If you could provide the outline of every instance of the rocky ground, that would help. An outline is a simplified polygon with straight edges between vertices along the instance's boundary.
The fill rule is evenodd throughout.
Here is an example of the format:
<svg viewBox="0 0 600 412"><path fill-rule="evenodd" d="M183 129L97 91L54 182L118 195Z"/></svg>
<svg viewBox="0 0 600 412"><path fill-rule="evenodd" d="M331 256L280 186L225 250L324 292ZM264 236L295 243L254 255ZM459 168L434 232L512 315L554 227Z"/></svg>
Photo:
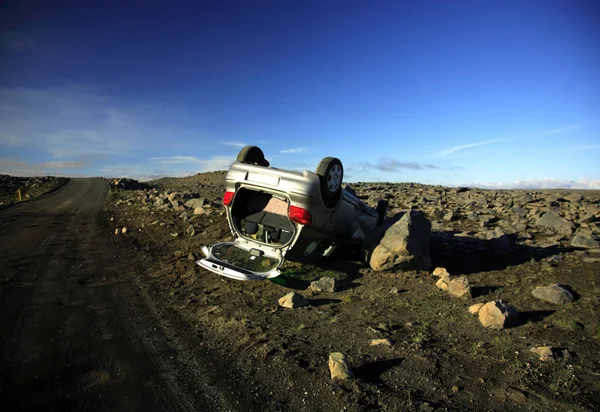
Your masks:
<svg viewBox="0 0 600 412"><path fill-rule="evenodd" d="M600 315L600 245L600 194L596 192L538 191L496 191L411 184L360 183L351 185L362 200L374 207L381 196L390 202L389 217L418 209L431 223L431 270L398 270L398 266L383 265L375 270L343 252L319 267L287 262L282 275L272 281L244 282L226 279L200 269L195 263L201 245L232 238L220 203L224 188L224 173L214 173L179 179L162 179L138 188L136 182L114 184L114 233L131 237L138 246L155 252L155 270L148 274L149 286L164 304L182 315L191 327L211 331L219 340L221 349L238 354L240 361L284 407L291 391L308 410L335 403L354 409L418 410L455 409L488 410L596 410L600 405ZM330 354L342 355L355 379L330 379ZM532 295L537 286L563 285L555 304ZM325 277L336 279L336 291L327 286L310 286L311 282ZM296 297L300 307L287 308ZM281 300L292 291L298 296ZM444 283L453 283L449 293Z"/></svg>
<svg viewBox="0 0 600 412"><path fill-rule="evenodd" d="M111 180L110 235L126 237L132 246L154 256L140 282L162 311L177 313L192 333L203 337L205 344L215 353L235 354L239 368L256 384L256 401L276 410L460 410L597 410L600 406L600 282L600 192L537 191L495 191L410 184L361 183L352 185L358 196L373 207L382 196L390 202L389 233L409 233L408 218L430 224L428 268L407 269L402 251L385 249L370 266L342 250L320 266L286 262L281 276L270 281L241 282L223 278L199 268L194 262L200 255L200 246L232 238L222 208L224 173L218 172L177 179L163 179L146 183L125 179Z"/></svg>
<svg viewBox="0 0 600 412"><path fill-rule="evenodd" d="M0 175L0 206L18 202L19 198L18 192L20 189L21 195L21 201L31 199L58 188L64 185L69 180L61 177L37 177L29 178L17 177L6 175Z"/></svg>

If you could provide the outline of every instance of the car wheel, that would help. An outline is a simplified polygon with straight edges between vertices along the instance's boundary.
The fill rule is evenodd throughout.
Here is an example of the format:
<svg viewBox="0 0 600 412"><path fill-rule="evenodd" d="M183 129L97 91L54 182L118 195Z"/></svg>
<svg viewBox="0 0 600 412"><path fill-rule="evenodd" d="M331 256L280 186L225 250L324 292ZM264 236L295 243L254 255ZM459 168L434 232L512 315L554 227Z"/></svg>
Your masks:
<svg viewBox="0 0 600 412"><path fill-rule="evenodd" d="M382 199L383 200L379 200L376 209L378 216L378 225L380 225L385 219L387 215L388 207L388 203L387 201Z"/></svg>
<svg viewBox="0 0 600 412"><path fill-rule="evenodd" d="M254 164L267 167L269 166L269 162L265 159L264 154L260 148L256 146L245 146L239 153L236 160L239 162L247 164Z"/></svg>
<svg viewBox="0 0 600 412"><path fill-rule="evenodd" d="M340 198L341 190L341 186L343 179L343 167L341 162L339 159L332 157L325 157L319 164L316 170L316 174L320 176L321 186L321 193L324 201L327 206L330 207L334 206Z"/></svg>

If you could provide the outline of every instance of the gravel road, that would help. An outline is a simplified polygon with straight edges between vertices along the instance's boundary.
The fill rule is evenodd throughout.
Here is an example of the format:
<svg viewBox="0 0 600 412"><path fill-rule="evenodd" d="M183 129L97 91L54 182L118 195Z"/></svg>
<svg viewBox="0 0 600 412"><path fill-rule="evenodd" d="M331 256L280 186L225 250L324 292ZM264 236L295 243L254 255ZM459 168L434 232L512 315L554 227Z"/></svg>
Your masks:
<svg viewBox="0 0 600 412"><path fill-rule="evenodd" d="M211 354L190 349L189 341L178 340L176 328L151 302L137 283L136 271L143 270L133 249L122 247L102 223L108 219L105 210L110 189L103 179L73 179L61 189L47 196L0 210L0 402L5 410L196 410L236 410L244 404L242 397L225 390L232 384L214 375L219 367L213 364Z"/></svg>

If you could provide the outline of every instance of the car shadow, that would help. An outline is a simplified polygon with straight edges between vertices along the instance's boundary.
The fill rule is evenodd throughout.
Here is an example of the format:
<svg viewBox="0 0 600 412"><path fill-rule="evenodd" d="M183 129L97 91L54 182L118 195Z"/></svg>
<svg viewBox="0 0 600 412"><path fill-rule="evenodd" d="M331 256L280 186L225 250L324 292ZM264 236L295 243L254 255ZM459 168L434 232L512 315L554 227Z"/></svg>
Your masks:
<svg viewBox="0 0 600 412"><path fill-rule="evenodd" d="M467 274L503 270L511 266L519 265L532 260L537 261L559 254L571 252L576 248L559 246L547 247L541 247L518 245L514 236L505 236L489 240L468 236L454 236L452 232L433 232L431 237L430 254L433 266L446 268L452 274Z"/></svg>
<svg viewBox="0 0 600 412"><path fill-rule="evenodd" d="M398 366L405 360L402 358L396 358L392 359L370 362L365 363L360 366L353 369L354 375L359 379L366 382L374 384L382 384L381 376L386 372L396 366Z"/></svg>

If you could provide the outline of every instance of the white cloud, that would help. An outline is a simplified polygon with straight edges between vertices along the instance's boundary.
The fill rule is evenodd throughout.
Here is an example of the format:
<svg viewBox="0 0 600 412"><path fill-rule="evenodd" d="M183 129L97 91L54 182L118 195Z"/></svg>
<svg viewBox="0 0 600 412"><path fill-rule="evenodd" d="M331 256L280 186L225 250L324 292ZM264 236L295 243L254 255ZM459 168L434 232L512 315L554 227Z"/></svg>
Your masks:
<svg viewBox="0 0 600 412"><path fill-rule="evenodd" d="M443 150L439 155L445 156L449 155L458 151L474 147L486 145L496 143L519 139L523 138L527 138L543 136L562 133L566 131L579 128L582 124L575 124L556 129L546 130L527 134L517 135L510 137L487 140L479 142L468 144L456 146Z"/></svg>
<svg viewBox="0 0 600 412"><path fill-rule="evenodd" d="M494 139L490 140L474 143L463 145L453 147L445 150L441 152L441 156L446 156L455 152L465 149L478 146L486 145L490 144L510 140L508 139Z"/></svg>
<svg viewBox="0 0 600 412"><path fill-rule="evenodd" d="M227 170L231 164L235 159L229 156L214 156L203 159L192 156L184 156L177 155L168 157L155 157L149 158L147 162L138 164L128 165L112 165L106 166L101 169L103 176L108 177L123 177L132 178L137 180L144 181L165 177L181 177L193 175L199 173L222 170Z"/></svg>
<svg viewBox="0 0 600 412"><path fill-rule="evenodd" d="M193 156L184 156L176 155L169 157L150 157L149 160L157 162L161 164L173 164L194 163L200 163L203 161Z"/></svg>
<svg viewBox="0 0 600 412"><path fill-rule="evenodd" d="M247 144L242 142L223 142L223 144L230 146L236 147L238 148L242 148L246 146L247 146Z"/></svg>
<svg viewBox="0 0 600 412"><path fill-rule="evenodd" d="M55 161L53 162L49 162L42 164L42 166L47 168L54 169L64 169L81 168L86 166L88 162L78 161Z"/></svg>
<svg viewBox="0 0 600 412"><path fill-rule="evenodd" d="M541 179L520 180L513 182L491 182L483 183L483 182L467 184L462 186L477 187L481 188L496 189L553 189L557 188L570 189L600 189L600 179L583 178L575 180L571 180L550 178L545 178Z"/></svg>
<svg viewBox="0 0 600 412"><path fill-rule="evenodd" d="M280 153L286 153L291 154L304 153L308 152L309 148L307 147L303 147L299 148L293 148L281 150Z"/></svg>
<svg viewBox="0 0 600 412"><path fill-rule="evenodd" d="M34 163L12 158L5 157L0 159L0 174L7 174L15 176L26 176L24 177L51 175L57 175L57 170L72 169L76 169L81 168L87 165L87 162L81 161L62 161L42 163ZM65 175L64 172L60 172L59 175Z"/></svg>

